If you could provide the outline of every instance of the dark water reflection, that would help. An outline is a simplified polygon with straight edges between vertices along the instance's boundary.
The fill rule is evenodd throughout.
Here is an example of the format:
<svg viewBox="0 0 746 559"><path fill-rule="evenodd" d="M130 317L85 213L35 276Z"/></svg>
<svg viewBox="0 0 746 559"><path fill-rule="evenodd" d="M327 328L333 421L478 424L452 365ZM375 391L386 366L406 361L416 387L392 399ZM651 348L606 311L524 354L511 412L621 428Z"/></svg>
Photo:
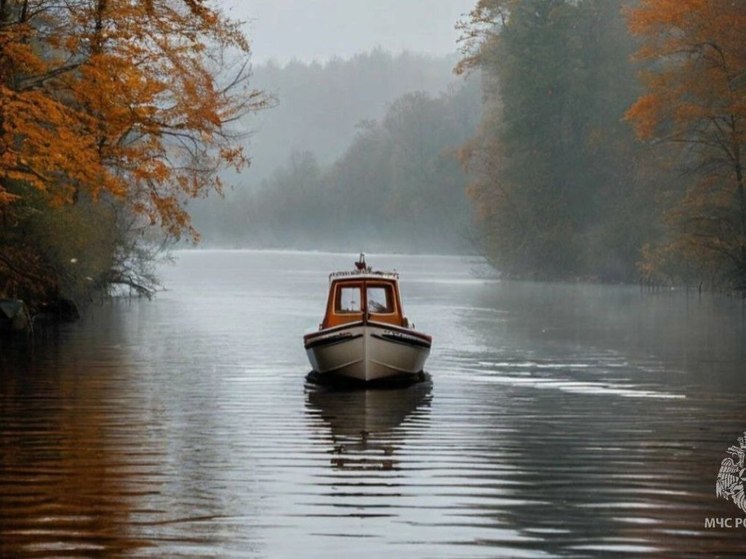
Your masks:
<svg viewBox="0 0 746 559"><path fill-rule="evenodd" d="M397 451L410 437L408 433L415 435L427 422L432 384L430 380L404 388L371 390L335 390L310 385L307 394L307 411L313 420L320 418L330 426L330 463L335 468L350 470L391 470L399 468Z"/></svg>
<svg viewBox="0 0 746 559"><path fill-rule="evenodd" d="M352 554L356 557L739 557L746 554L746 529L705 528L705 518L746 518L733 503L716 498L714 487L720 462L746 426L746 336L744 307L731 299L674 292L647 294L635 288L500 282L486 276L478 263L443 257L368 257L373 264L399 268L407 314L436 340L429 364L432 381L404 389L371 392L329 391L304 384L307 367L300 337L319 323L328 271L350 265L354 256L236 252L183 253L177 266L164 271L170 289L152 302L126 301L97 308L84 321L41 336L30 348L3 345L0 360L0 557L322 557Z"/></svg>

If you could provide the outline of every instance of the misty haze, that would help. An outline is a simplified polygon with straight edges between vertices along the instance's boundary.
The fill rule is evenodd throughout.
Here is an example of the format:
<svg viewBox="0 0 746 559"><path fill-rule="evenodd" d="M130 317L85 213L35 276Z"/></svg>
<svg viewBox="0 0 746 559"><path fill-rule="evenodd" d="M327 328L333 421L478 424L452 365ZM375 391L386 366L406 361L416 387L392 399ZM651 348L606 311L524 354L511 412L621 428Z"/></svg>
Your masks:
<svg viewBox="0 0 746 559"><path fill-rule="evenodd" d="M0 6L0 557L481 558L740 557L746 555L746 198L743 155L746 151L746 9L731 0L313 0L10 1Z"/></svg>

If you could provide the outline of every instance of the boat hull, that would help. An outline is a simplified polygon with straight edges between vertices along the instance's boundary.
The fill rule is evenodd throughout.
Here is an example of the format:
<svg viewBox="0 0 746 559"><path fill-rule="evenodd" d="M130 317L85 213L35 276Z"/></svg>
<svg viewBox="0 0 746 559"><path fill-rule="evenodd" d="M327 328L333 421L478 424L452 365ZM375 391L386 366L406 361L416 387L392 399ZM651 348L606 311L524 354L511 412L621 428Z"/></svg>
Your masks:
<svg viewBox="0 0 746 559"><path fill-rule="evenodd" d="M308 358L314 371L321 376L338 376L365 382L369 382L397 378L416 377L422 372L431 347L431 339L427 335L408 329L380 323L358 322L317 332L305 336L304 343Z"/></svg>

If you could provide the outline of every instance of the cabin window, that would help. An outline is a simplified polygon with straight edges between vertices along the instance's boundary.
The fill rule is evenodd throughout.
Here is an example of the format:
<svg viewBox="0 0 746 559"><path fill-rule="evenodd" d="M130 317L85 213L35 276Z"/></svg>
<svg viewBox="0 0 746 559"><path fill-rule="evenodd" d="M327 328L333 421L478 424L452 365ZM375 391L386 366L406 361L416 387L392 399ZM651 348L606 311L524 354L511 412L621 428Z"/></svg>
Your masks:
<svg viewBox="0 0 746 559"><path fill-rule="evenodd" d="M391 286L369 286L366 291L367 301L367 310L371 313L390 313L394 312L394 306Z"/></svg>
<svg viewBox="0 0 746 559"><path fill-rule="evenodd" d="M361 312L361 288L356 286L352 287L343 286L338 288L337 292L335 310L336 312L341 313Z"/></svg>

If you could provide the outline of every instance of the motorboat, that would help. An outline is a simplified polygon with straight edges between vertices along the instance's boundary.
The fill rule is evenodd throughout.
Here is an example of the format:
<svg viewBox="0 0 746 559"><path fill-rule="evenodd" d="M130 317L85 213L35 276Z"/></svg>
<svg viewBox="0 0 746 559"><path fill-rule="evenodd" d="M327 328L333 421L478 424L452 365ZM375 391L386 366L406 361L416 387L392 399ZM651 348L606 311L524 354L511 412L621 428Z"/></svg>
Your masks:
<svg viewBox="0 0 746 559"><path fill-rule="evenodd" d="M304 346L313 370L308 380L321 382L343 380L366 383L424 380L424 365L431 349L432 339L429 335L416 331L403 313L399 288L399 276L397 272L374 271L365 261L365 257L362 253L353 270L330 273L329 288L325 314L318 331L304 335Z"/></svg>

